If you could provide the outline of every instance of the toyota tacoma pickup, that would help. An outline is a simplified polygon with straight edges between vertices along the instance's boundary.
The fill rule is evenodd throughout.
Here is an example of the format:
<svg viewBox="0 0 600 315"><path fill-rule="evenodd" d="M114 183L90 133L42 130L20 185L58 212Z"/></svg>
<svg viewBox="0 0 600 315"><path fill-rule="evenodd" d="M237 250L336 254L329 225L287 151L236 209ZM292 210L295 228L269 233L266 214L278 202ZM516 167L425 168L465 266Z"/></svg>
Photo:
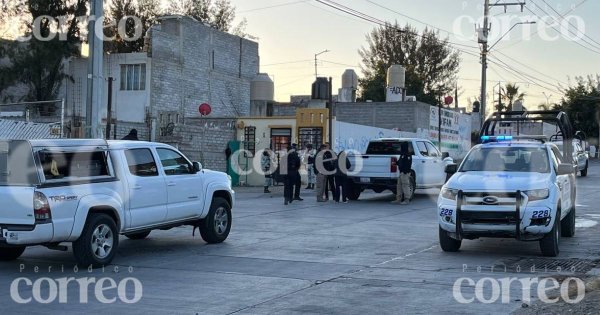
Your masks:
<svg viewBox="0 0 600 315"><path fill-rule="evenodd" d="M359 155L349 154L351 166L349 175L352 185L350 200L357 200L363 190L370 189L377 193L389 190L395 193L399 174L397 164L401 143L408 143L408 150L413 153L411 179L412 189L424 188L441 187L446 179L445 166L454 162L446 153L442 154L429 140L414 138L384 138L370 141L365 154Z"/></svg>
<svg viewBox="0 0 600 315"><path fill-rule="evenodd" d="M495 237L514 238L525 241L538 241L543 255L553 257L559 255L559 242L561 237L572 237L575 233L575 203L576 191L574 169L571 158L564 158L556 145L537 138L502 136L482 136L482 143L472 148L459 167L452 165L447 166L447 171L454 174L443 187L438 198L437 212L439 224L439 241L443 251L454 252L459 250L463 239L476 239L480 237Z"/></svg>
<svg viewBox="0 0 600 315"><path fill-rule="evenodd" d="M28 246L42 245L50 249L68 250L64 243L71 243L75 258L81 266L99 266L109 264L116 254L120 235L136 240L146 238L152 230L188 225L198 228L201 236L208 243L219 243L224 241L230 232L235 195L228 174L203 169L200 163L192 162L176 149L165 144L136 141L118 141L62 139L58 140L0 140L0 259L4 261L18 259Z"/></svg>

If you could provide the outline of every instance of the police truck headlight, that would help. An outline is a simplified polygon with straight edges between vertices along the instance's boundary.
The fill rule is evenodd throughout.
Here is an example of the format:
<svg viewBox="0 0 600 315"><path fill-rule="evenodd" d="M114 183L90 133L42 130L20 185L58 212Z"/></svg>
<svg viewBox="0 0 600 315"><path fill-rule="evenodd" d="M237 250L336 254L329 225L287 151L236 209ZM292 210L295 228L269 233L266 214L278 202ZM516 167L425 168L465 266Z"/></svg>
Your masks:
<svg viewBox="0 0 600 315"><path fill-rule="evenodd" d="M452 189L445 187L443 187L441 191L441 193L442 197L446 199L455 200L459 190L457 189Z"/></svg>
<svg viewBox="0 0 600 315"><path fill-rule="evenodd" d="M535 190L523 191L525 192L523 193L527 195L529 200L532 201L547 199L549 196L549 189L539 189Z"/></svg>

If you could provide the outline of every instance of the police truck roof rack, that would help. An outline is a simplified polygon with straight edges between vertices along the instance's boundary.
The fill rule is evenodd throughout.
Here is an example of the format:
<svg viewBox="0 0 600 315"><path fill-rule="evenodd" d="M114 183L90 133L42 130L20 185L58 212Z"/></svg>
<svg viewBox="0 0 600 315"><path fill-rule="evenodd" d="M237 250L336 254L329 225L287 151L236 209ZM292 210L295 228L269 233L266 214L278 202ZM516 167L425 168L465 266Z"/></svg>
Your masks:
<svg viewBox="0 0 600 315"><path fill-rule="evenodd" d="M548 141L548 137L544 135L522 135L518 136L506 135L500 135L498 136L482 136L481 138L481 142L484 143L496 142L517 141L521 141L525 140L534 141L538 141L542 143L546 143Z"/></svg>
<svg viewBox="0 0 600 315"><path fill-rule="evenodd" d="M572 140L575 136L575 133L568 116L565 112L561 111L518 111L496 112L489 116L485 121L480 132L480 137L487 136L495 136L496 128L500 123L507 122L514 122L518 125L516 127L517 134L512 136L520 137L520 127L521 123L526 122L548 123L555 124L559 131L557 135L562 136L564 151L564 155L569 156L573 153Z"/></svg>

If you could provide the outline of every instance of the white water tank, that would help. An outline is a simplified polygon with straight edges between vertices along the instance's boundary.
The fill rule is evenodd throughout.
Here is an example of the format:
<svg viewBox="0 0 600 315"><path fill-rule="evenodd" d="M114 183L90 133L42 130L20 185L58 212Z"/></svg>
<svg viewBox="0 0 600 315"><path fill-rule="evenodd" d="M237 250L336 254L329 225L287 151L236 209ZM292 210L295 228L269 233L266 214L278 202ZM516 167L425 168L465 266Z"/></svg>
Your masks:
<svg viewBox="0 0 600 315"><path fill-rule="evenodd" d="M268 74L264 73L260 73L252 79L251 84L251 96L250 94L251 101L274 101L274 83L271 79Z"/></svg>
<svg viewBox="0 0 600 315"><path fill-rule="evenodd" d="M388 68L387 75L387 87L398 87L404 89L405 87L405 75L406 71L405 68L400 65L393 65Z"/></svg>
<svg viewBox="0 0 600 315"><path fill-rule="evenodd" d="M346 69L342 76L342 88L347 88L358 89L358 77L356 73L353 69Z"/></svg>

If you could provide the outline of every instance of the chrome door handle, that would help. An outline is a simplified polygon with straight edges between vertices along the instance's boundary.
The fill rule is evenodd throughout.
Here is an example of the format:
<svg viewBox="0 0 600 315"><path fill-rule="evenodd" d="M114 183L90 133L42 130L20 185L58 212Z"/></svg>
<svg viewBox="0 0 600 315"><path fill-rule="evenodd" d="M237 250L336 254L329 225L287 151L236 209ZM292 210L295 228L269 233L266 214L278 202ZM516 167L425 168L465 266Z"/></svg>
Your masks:
<svg viewBox="0 0 600 315"><path fill-rule="evenodd" d="M424 160L422 160L421 163L426 163L426 161Z"/></svg>
<svg viewBox="0 0 600 315"><path fill-rule="evenodd" d="M189 196L188 199L197 199L200 197L198 196Z"/></svg>
<svg viewBox="0 0 600 315"><path fill-rule="evenodd" d="M135 190L140 190L142 187L143 186L136 185L131 188Z"/></svg>
<svg viewBox="0 0 600 315"><path fill-rule="evenodd" d="M176 186L176 183L172 182L171 182L166 185L171 187L173 186Z"/></svg>

